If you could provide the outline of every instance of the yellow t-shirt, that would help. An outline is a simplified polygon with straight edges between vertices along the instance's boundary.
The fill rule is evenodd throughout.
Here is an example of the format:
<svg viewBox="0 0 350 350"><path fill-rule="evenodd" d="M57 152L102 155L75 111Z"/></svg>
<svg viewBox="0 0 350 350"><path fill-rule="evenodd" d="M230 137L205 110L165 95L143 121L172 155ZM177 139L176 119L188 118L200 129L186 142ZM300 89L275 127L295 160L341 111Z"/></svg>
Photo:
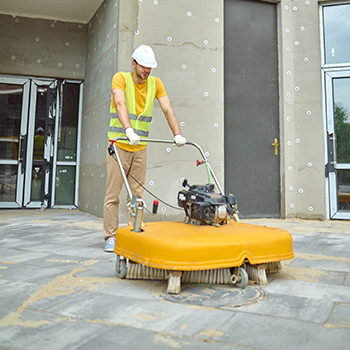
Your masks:
<svg viewBox="0 0 350 350"><path fill-rule="evenodd" d="M136 84L134 81L135 93L135 97L136 113L138 117L144 110L146 102L147 92L147 88L148 84L146 79L146 82L142 84ZM126 81L124 76L121 72L117 72L113 77L112 82L112 86L111 90L116 89L121 90L125 92L126 85ZM162 97L167 96L164 86L161 80L157 77L155 77L155 98L158 99ZM134 152L144 149L147 145L132 145L119 142L117 146L127 151ZM111 109L115 108L115 104L112 98L111 105Z"/></svg>

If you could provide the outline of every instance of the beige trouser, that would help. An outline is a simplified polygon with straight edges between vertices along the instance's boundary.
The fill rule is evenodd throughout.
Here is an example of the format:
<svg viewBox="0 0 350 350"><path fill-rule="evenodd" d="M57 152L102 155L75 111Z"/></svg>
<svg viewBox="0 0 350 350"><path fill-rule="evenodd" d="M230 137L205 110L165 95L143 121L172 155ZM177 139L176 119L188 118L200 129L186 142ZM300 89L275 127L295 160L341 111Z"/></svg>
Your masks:
<svg viewBox="0 0 350 350"><path fill-rule="evenodd" d="M124 184L120 169L114 155L110 156L107 149L107 160L106 164L107 170L107 175L106 192L104 204L104 221L103 228L105 241L111 237L116 237L116 231L119 226L119 197L123 184ZM146 149L136 152L129 152L117 147L119 157L126 174L132 194L136 195L137 198L142 198L143 192L143 188L131 177L134 177L138 182L144 186L145 182L147 155ZM130 226L133 222L132 219L128 212L128 223Z"/></svg>

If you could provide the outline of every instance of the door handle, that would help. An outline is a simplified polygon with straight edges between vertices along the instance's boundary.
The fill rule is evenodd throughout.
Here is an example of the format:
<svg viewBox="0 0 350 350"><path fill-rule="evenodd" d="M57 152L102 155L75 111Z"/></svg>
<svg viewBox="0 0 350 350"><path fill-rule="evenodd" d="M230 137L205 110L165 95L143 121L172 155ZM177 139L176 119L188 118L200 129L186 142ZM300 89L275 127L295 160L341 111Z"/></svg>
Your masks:
<svg viewBox="0 0 350 350"><path fill-rule="evenodd" d="M275 138L274 143L271 144L274 146L275 150L275 154L277 157L278 153L278 146L279 146L277 138Z"/></svg>
<svg viewBox="0 0 350 350"><path fill-rule="evenodd" d="M334 166L336 166L336 137L335 133L333 133L329 135L329 139L331 143L332 141L332 146L333 152L332 156L333 160L330 163Z"/></svg>
<svg viewBox="0 0 350 350"><path fill-rule="evenodd" d="M18 160L19 163L22 163L21 172L23 174L25 170L26 162L26 158L27 140L27 135L20 134L19 141Z"/></svg>
<svg viewBox="0 0 350 350"><path fill-rule="evenodd" d="M23 160L22 149L22 141L24 138L25 137L21 134L20 134L19 138L19 142L18 153L17 151L18 156L17 160L20 162L24 161Z"/></svg>

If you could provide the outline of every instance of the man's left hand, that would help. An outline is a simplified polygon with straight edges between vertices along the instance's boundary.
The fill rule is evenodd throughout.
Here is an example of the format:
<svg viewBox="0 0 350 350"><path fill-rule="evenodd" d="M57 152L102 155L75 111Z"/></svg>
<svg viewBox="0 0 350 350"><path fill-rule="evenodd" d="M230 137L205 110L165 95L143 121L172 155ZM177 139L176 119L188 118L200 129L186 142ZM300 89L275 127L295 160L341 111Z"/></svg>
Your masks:
<svg viewBox="0 0 350 350"><path fill-rule="evenodd" d="M181 135L182 134L178 134L177 135L176 134L174 138L174 142L178 148L179 147L180 147L186 144L186 138Z"/></svg>

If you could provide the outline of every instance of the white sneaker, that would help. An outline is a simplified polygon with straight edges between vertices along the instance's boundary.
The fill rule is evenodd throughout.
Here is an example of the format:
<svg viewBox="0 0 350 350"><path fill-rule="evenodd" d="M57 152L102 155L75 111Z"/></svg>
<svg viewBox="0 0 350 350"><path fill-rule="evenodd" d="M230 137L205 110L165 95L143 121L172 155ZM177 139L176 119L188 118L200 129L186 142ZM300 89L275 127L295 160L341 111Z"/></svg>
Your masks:
<svg viewBox="0 0 350 350"><path fill-rule="evenodd" d="M109 237L107 241L105 246L104 249L105 252L114 252L115 245L115 241L116 241L114 237Z"/></svg>

